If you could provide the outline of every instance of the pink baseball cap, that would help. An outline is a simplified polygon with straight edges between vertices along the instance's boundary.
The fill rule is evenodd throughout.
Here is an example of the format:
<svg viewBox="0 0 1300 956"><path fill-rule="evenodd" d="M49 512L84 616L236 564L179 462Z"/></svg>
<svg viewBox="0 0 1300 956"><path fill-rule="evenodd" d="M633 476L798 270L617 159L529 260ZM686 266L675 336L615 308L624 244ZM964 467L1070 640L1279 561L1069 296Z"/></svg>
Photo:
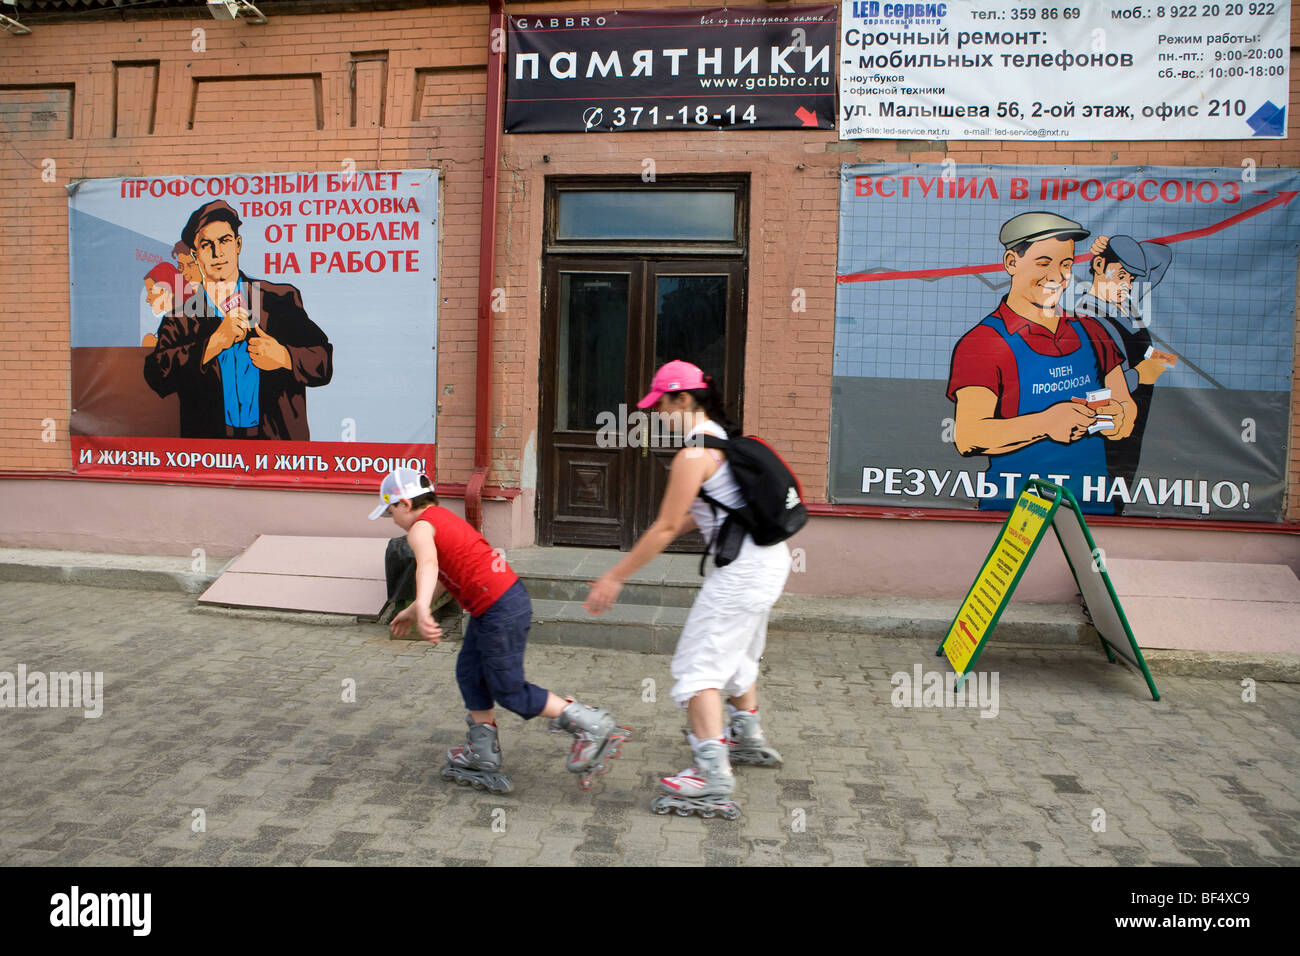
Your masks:
<svg viewBox="0 0 1300 956"><path fill-rule="evenodd" d="M661 367L656 373L652 381L650 392L637 403L638 408L645 409L656 403L663 394L679 391L701 389L707 387L702 371L696 365L680 360L674 360Z"/></svg>

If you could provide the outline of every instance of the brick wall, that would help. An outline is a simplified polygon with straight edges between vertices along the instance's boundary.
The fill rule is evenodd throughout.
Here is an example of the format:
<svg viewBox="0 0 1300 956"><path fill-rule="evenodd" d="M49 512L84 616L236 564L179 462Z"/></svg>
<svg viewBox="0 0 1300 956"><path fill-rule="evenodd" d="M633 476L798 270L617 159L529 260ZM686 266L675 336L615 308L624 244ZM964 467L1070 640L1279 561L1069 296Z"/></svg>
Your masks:
<svg viewBox="0 0 1300 956"><path fill-rule="evenodd" d="M1262 168L1300 165L1300 147L1291 141L1230 141L1001 144L989 142L838 141L836 131L728 132L626 134L595 139L557 134L506 136L503 160L509 173L502 181L503 231L518 235L524 248L511 252L507 285L510 307L501 325L517 330L528 374L518 392L507 387L493 412L511 433L518 415L525 435L536 426L537 398L531 369L537 368L539 349L543 182L546 175L640 174L644 158L654 158L657 177L690 173L745 172L751 175L745 425L776 442L803 480L805 492L814 500L825 500L829 438L840 164L864 162L939 163L950 157L959 164L1088 164L1240 167L1249 156ZM1300 515L1300 391L1293 394L1290 518ZM511 13L611 8L608 3L510 3ZM617 4L620 9L699 7L699 3L649 0ZM1293 51L1291 102L1296 104L1300 65ZM792 312L792 292L803 288L807 311ZM497 471L505 480L513 465L503 448ZM1293 47L1300 32L1293 23Z"/></svg>
<svg viewBox="0 0 1300 956"><path fill-rule="evenodd" d="M439 382L449 388L438 430L441 476L464 481L472 458L475 309L488 18L485 5L448 8L273 18L264 26L200 19L39 25L28 37L0 37L0 126L6 146L0 150L0 251L7 266L0 273L0 297L22 308L6 309L0 320L0 470L65 470L71 467L68 438L70 384L66 185L72 180L126 176L290 170L337 172L348 157L361 169L437 167L443 176ZM42 441L46 418L55 422L57 441ZM45 160L53 160L54 182L42 181Z"/></svg>
<svg viewBox="0 0 1300 956"><path fill-rule="evenodd" d="M388 12L275 17L263 27L201 19L43 25L26 37L0 37L0 124L6 145L0 152L0 255L0 300L12 305L0 318L0 470L62 470L70 467L67 206L65 186L72 179L167 174L295 170L337 171L348 157L361 169L433 166L441 170L438 469L440 480L464 482L472 471L479 217L488 27L486 4ZM654 158L658 177L684 173L748 173L751 179L745 424L786 448L812 499L825 497L833 339L839 165L846 162L918 162L1237 166L1250 157L1261 167L1300 166L1297 141L1041 143L871 141L840 143L833 132L627 134L618 136L520 135L503 137L496 286L505 289L507 310L496 318L492 422L493 484L531 484L522 467L525 446L538 427L542 208L546 175L641 174L644 158ZM700 6L676 0L607 3L547 0L509 5L511 13ZM1293 395L1290 518L1300 516L1300 396ZM1293 50L1291 103L1294 114L1300 70ZM792 310L794 289L804 289L806 311ZM53 419L57 441L42 441L45 419ZM54 160L55 182L43 182L44 160ZM232 144L228 123L242 122L242 134ZM195 29L203 29L206 50L196 50Z"/></svg>

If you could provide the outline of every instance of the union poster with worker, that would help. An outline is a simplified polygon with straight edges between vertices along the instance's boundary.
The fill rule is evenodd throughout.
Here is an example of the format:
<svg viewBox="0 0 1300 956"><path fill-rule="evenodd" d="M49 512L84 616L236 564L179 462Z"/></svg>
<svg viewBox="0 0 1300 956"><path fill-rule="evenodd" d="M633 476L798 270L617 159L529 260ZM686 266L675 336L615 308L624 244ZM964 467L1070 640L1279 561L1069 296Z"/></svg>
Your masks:
<svg viewBox="0 0 1300 956"><path fill-rule="evenodd" d="M81 181L71 188L69 222L74 467L80 474L296 487L348 485L399 466L432 468L436 358L436 171L358 171L349 164L335 172L242 174Z"/></svg>
<svg viewBox="0 0 1300 956"><path fill-rule="evenodd" d="M831 434L831 497L834 502L917 508L1006 510L1031 476L1064 484L1089 514L1255 521L1280 521L1287 472L1300 222L1300 172L1258 168L1247 159L1241 168L1000 166L941 164L867 164L843 166Z"/></svg>

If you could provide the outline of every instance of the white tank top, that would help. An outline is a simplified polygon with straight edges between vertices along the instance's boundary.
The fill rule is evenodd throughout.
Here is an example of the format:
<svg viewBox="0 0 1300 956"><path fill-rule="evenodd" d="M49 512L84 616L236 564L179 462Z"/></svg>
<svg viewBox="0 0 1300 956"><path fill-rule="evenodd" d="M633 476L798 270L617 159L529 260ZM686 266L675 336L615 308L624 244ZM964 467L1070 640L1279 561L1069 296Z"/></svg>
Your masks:
<svg viewBox="0 0 1300 956"><path fill-rule="evenodd" d="M744 505L744 499L722 452L714 449L705 449L708 454L721 457L722 461L712 476L703 483L701 490L728 507L739 508ZM716 510L701 498L695 497L689 510L711 550L715 529L727 518L727 513L720 509ZM725 428L711 420L694 427L686 436L687 443L698 432L704 432L725 440L727 436Z"/></svg>

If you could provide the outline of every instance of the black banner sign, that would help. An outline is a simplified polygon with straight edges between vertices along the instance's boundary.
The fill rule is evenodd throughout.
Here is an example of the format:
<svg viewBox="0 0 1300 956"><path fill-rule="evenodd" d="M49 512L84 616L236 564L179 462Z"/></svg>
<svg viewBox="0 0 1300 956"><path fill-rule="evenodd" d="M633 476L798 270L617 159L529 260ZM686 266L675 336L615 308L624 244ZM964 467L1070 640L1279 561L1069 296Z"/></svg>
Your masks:
<svg viewBox="0 0 1300 956"><path fill-rule="evenodd" d="M835 129L835 55L837 40L837 8L833 5L810 6L520 14L509 16L505 132L617 132L686 129Z"/></svg>

